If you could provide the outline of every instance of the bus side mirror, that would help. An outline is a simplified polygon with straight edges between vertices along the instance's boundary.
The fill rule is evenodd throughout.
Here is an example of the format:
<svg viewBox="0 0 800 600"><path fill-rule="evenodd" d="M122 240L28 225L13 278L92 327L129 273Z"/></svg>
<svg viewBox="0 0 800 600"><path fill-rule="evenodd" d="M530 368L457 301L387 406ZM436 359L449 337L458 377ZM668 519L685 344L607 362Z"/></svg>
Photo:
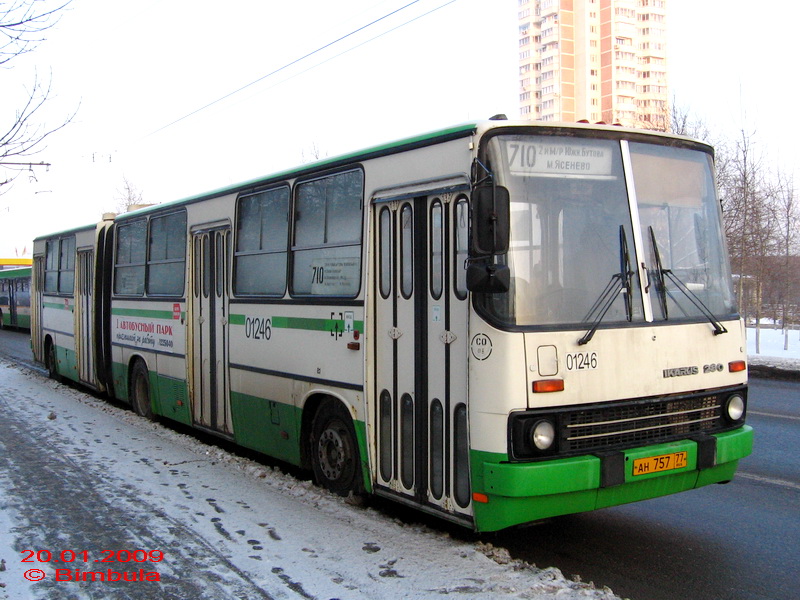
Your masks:
<svg viewBox="0 0 800 600"><path fill-rule="evenodd" d="M494 293L504 293L508 292L510 285L510 270L507 265L493 264L470 263L467 269L466 279L467 289L473 292Z"/></svg>
<svg viewBox="0 0 800 600"><path fill-rule="evenodd" d="M472 227L472 256L486 256L506 253L509 245L510 223L510 198L508 189L502 186L495 186L490 185L475 187L472 196L472 208L473 212Z"/></svg>

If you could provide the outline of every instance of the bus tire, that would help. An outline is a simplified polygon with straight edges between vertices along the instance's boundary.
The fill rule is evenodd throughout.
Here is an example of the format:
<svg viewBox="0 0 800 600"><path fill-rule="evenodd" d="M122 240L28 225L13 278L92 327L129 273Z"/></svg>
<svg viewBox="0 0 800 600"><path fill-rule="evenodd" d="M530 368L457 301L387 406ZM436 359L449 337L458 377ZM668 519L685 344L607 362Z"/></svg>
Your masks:
<svg viewBox="0 0 800 600"><path fill-rule="evenodd" d="M316 483L334 493L341 496L346 496L351 492L358 495L362 491L360 463L358 445L352 419L341 403L332 399L326 399L320 406L313 420L311 436L311 461Z"/></svg>
<svg viewBox="0 0 800 600"><path fill-rule="evenodd" d="M45 364L50 378L57 382L62 382L62 378L58 372L55 345L52 340L48 339L45 350Z"/></svg>
<svg viewBox="0 0 800 600"><path fill-rule="evenodd" d="M149 376L148 370L144 362L140 360L136 360L131 370L129 389L130 404L134 411L139 415L150 420L154 419L151 402Z"/></svg>

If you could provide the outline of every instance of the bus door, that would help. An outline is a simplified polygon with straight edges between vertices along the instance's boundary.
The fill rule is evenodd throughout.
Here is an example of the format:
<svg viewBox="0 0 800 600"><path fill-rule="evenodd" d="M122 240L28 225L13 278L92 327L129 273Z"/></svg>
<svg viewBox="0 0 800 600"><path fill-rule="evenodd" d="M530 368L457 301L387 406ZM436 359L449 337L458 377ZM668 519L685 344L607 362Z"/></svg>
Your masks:
<svg viewBox="0 0 800 600"><path fill-rule="evenodd" d="M33 258L32 279L32 291L35 290L31 298L31 339L32 349L35 360L40 362L44 362L43 327L42 318L45 263L44 256L37 256Z"/></svg>
<svg viewBox="0 0 800 600"><path fill-rule="evenodd" d="M75 337L78 366L78 372L80 380L91 385L95 385L95 370L93 358L95 347L95 337L93 311L94 252L90 250L78 250L76 261L75 286Z"/></svg>
<svg viewBox="0 0 800 600"><path fill-rule="evenodd" d="M468 213L466 197L449 193L374 204L374 319L376 368L374 397L378 487L445 512L468 518L471 513L468 460L467 401L467 323L468 309L464 270Z"/></svg>
<svg viewBox="0 0 800 600"><path fill-rule="evenodd" d="M17 293L17 286L18 280L13 279L9 279L6 283L8 302L9 315L8 316L8 325L15 328L18 324L17 311L17 303L16 299Z"/></svg>
<svg viewBox="0 0 800 600"><path fill-rule="evenodd" d="M229 397L228 363L228 274L230 239L230 226L223 226L192 232L192 257L193 279L191 305L192 349L193 353L191 364L192 373L190 390L194 424L227 435L233 434Z"/></svg>

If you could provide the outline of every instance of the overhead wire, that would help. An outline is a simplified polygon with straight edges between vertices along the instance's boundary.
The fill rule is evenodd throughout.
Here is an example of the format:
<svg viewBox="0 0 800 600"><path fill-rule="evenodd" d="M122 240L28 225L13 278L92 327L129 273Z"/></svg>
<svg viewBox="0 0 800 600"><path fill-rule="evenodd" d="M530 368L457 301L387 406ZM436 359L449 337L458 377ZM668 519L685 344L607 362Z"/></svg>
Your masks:
<svg viewBox="0 0 800 600"><path fill-rule="evenodd" d="M306 73L318 67L361 47L431 14L445 7L458 1L459 0L448 0L448 1L422 14L416 16L398 25L360 43L314 64L303 70L299 71L267 88L261 92L271 89L296 77Z"/></svg>
<svg viewBox="0 0 800 600"><path fill-rule="evenodd" d="M149 137L177 124L227 99L249 88L266 79L286 70L294 65L331 47L377 24L421 1L422 0L412 0L412 1L332 41L327 43L308 53L262 76L255 80L208 103L153 131L145 137ZM339 56L412 22L456 1L450 1L426 13L404 23L339 54ZM332 57L312 68L329 61Z"/></svg>

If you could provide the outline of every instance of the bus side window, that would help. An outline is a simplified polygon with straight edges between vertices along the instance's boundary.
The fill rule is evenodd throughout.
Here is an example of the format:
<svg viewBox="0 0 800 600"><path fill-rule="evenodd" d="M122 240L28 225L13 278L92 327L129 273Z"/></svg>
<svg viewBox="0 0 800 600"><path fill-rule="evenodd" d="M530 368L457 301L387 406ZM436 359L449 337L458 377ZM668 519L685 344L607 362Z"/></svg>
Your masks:
<svg viewBox="0 0 800 600"><path fill-rule="evenodd" d="M145 280L147 225L147 221L143 219L119 226L117 230L117 240L116 259L114 277L114 294L140 296L144 293Z"/></svg>
<svg viewBox="0 0 800 600"><path fill-rule="evenodd" d="M413 292L413 214L413 210L411 204L406 203L401 207L400 218L401 225L400 232L400 288L404 298L409 299Z"/></svg>
<svg viewBox="0 0 800 600"><path fill-rule="evenodd" d="M74 288L75 256L75 236L48 240L46 244L45 279L44 291L48 293L71 294Z"/></svg>
<svg viewBox="0 0 800 600"><path fill-rule="evenodd" d="M352 170L315 179L297 184L295 195L294 234L292 252L292 293L296 295L343 296L352 297L358 294L360 287L360 271L363 189L363 174L361 170Z"/></svg>
<svg viewBox="0 0 800 600"><path fill-rule="evenodd" d="M441 203L437 198L431 206L430 223L430 288L431 296L436 300L440 299L443 291L444 268L443 257L444 232L443 215L443 208Z"/></svg>
<svg viewBox="0 0 800 600"><path fill-rule="evenodd" d="M58 290L58 271L59 239L48 240L46 244L45 280L44 291L50 293L56 293Z"/></svg>
<svg viewBox="0 0 800 600"><path fill-rule="evenodd" d="M289 211L289 187L284 186L240 198L238 202L236 234L236 246L234 270L234 294L241 296L261 295L270 296L283 296L286 288Z"/></svg>
<svg viewBox="0 0 800 600"><path fill-rule="evenodd" d="M59 264L59 275L58 292L64 294L70 294L74 292L75 251L75 237L70 237L61 239L61 246Z"/></svg>
<svg viewBox="0 0 800 600"><path fill-rule="evenodd" d="M150 220L150 249L147 266L147 295L181 296L184 290L186 255L186 212L180 212L160 217L155 217Z"/></svg>
<svg viewBox="0 0 800 600"><path fill-rule="evenodd" d="M468 253L469 235L469 216L467 198L461 197L456 202L454 208L455 213L454 218L454 230L455 248L454 257L455 263L453 268L454 278L454 288L456 295L459 299L466 299L467 295L466 273Z"/></svg>
<svg viewBox="0 0 800 600"><path fill-rule="evenodd" d="M392 267L393 263L392 258L392 213L388 207L382 207L380 214L380 225L379 229L380 241L380 255L379 259L380 269L380 292L383 298L388 298L391 292L392 286Z"/></svg>

